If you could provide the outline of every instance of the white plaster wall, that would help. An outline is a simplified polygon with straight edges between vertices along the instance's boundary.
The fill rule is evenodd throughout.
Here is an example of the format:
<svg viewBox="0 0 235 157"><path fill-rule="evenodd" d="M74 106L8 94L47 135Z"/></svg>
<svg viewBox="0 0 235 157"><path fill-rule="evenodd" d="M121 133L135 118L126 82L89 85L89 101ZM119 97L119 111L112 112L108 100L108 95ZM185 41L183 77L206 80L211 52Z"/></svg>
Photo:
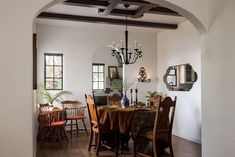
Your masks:
<svg viewBox="0 0 235 157"><path fill-rule="evenodd" d="M209 0L210 12L210 25L208 33L204 39L204 43L202 57L202 105L202 137L203 147L202 152L204 157L219 157L224 156L229 157L235 155L234 144L235 146L235 136L234 132L235 128L235 121L234 117L235 113L235 102L234 95L235 83L234 85L235 76L232 70L235 68L235 64L234 60L235 56L235 29L235 0Z"/></svg>
<svg viewBox="0 0 235 157"><path fill-rule="evenodd" d="M0 17L1 21L0 38L1 45L0 46L0 68L1 76L0 87L1 85L0 97L1 101L0 106L1 107L0 114L0 155L2 157L20 157L33 156L35 151L34 146L35 139L34 138L34 123L35 117L33 108L32 75L32 43L33 21L34 17L39 9L51 1L49 0L43 0L39 1L35 0L28 0L16 1L2 0L0 7Z"/></svg>
<svg viewBox="0 0 235 157"><path fill-rule="evenodd" d="M200 143L201 139L201 43L201 39L199 34L193 25L188 21L187 21L180 24L178 29L174 31L166 31L159 33L158 38L158 90L172 97L177 96L176 112L174 121L173 132L175 135ZM189 63L198 74L198 79L190 91L168 91L164 82L163 81L163 77L169 65L170 66L176 65Z"/></svg>
<svg viewBox="0 0 235 157"><path fill-rule="evenodd" d="M56 52L64 54L64 90L71 90L74 94L74 99L80 100L84 103L84 94L89 93L91 94L92 86L92 60L95 60L95 56L100 53L103 53L108 56L111 56L111 50L104 45L110 45L112 41L117 42L124 38L124 31L122 30L97 29L80 27L68 27L56 25L49 25L41 24L37 25L38 45L38 83L44 83L44 67L43 55L45 52L50 53ZM134 43L134 39L138 40L142 45L144 53L143 54L143 58L139 59L134 65L127 65L127 80L137 80L138 71L141 66L144 66L146 69L148 74L151 75L152 81L151 83L138 84L139 92L139 99L142 101L146 101L145 95L147 90L156 90L157 88L156 80L157 76L157 34L152 32L135 32L129 31L130 34L129 41ZM98 57L96 61L100 61Z"/></svg>

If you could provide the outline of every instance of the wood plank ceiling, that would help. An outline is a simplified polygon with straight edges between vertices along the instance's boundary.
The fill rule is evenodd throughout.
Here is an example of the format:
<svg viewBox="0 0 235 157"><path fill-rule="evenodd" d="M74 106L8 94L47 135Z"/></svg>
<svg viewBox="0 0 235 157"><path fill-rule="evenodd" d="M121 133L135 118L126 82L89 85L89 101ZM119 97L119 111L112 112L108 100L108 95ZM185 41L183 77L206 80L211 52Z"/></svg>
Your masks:
<svg viewBox="0 0 235 157"><path fill-rule="evenodd" d="M118 25L125 25L126 23L130 26L145 27L149 28L172 29L177 29L177 23L171 24L173 23L152 22L140 20L146 13L149 14L163 15L181 17L178 13L167 8L142 0L67 0L63 2L63 5L73 6L86 7L97 9L97 14L100 16L86 16L60 13L44 12L38 15L38 18L73 21L83 22L98 23L102 23ZM127 12L123 6L121 9L120 5L124 5L126 4L130 5ZM127 21L122 18L126 16L126 12L129 19ZM119 18L109 18L109 16L116 16Z"/></svg>

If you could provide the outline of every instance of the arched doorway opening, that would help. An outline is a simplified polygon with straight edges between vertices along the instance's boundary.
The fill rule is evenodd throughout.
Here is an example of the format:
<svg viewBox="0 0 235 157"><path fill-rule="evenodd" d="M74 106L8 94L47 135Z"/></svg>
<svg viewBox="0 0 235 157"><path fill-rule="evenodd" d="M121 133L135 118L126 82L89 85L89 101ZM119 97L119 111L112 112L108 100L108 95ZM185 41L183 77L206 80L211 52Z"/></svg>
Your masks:
<svg viewBox="0 0 235 157"><path fill-rule="evenodd" d="M199 31L200 32L204 32L205 30L203 26L202 25L199 20L191 20L196 18L194 17L196 16L194 16L185 10L182 10L184 9L178 7L178 10L176 9L178 11L182 13L183 15L184 13L182 12L186 12L185 13L185 17L187 17L192 21L195 26ZM48 5L45 7L49 7L50 4L51 7L51 5L61 2L60 0L56 1L53 1L55 2L51 3ZM175 8L177 6L173 6L175 5L169 3L169 7ZM166 6L167 6L167 3L162 3ZM162 1L158 3L164 2ZM40 12L44 10L42 8L42 10ZM191 15L191 19L190 17Z"/></svg>

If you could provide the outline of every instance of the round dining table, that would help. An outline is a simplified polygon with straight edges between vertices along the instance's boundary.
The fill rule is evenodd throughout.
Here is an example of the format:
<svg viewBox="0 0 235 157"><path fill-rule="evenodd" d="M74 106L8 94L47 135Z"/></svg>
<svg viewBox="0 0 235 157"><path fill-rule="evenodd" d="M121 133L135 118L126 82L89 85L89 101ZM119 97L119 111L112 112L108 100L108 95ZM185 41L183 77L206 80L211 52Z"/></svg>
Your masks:
<svg viewBox="0 0 235 157"><path fill-rule="evenodd" d="M115 139L116 146L115 150L116 154L116 157L118 156L118 149L119 133L129 135L131 131L133 123L133 119L134 117L135 111L145 110L149 111L153 111L157 109L157 107L155 106L147 106L129 107L123 108L120 106L112 106L106 105L108 106L104 106L98 107L98 112L100 119L100 123L102 126L103 127L108 128L113 131L115 132ZM139 124L142 125L142 124L137 122L138 124L134 126L140 127ZM143 122L147 119L143 119L145 120L141 122L144 123L146 122Z"/></svg>
<svg viewBox="0 0 235 157"><path fill-rule="evenodd" d="M103 106L98 108L98 111L100 119L100 123L101 125L111 129L112 130L125 134L129 133L130 131L131 125L135 111L142 110L148 110L152 111L157 109L157 107L155 106L147 106L129 107L123 108L120 106Z"/></svg>

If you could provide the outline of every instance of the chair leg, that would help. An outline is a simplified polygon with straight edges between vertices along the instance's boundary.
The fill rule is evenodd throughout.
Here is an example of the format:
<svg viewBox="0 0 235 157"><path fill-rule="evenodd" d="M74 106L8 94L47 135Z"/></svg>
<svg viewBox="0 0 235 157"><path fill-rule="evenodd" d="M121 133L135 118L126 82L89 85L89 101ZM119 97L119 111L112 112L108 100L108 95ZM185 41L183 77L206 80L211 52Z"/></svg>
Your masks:
<svg viewBox="0 0 235 157"><path fill-rule="evenodd" d="M134 146L133 150L134 152L133 153L134 157L136 157L136 142L137 141L133 140L133 148Z"/></svg>
<svg viewBox="0 0 235 157"><path fill-rule="evenodd" d="M56 129L55 127L56 133L56 137L57 135L56 139L57 137L60 147L61 145L61 137L60 130L61 132L61 127L57 127Z"/></svg>
<svg viewBox="0 0 235 157"><path fill-rule="evenodd" d="M68 138L65 130L65 126L63 126L62 130L68 144L68 141L69 143Z"/></svg>
<svg viewBox="0 0 235 157"><path fill-rule="evenodd" d="M171 156L172 157L174 157L174 155L172 143L172 139L170 138L168 142L170 152Z"/></svg>
<svg viewBox="0 0 235 157"><path fill-rule="evenodd" d="M75 120L76 121L76 125L77 137L78 135L79 130L78 126L78 122L79 121Z"/></svg>
<svg viewBox="0 0 235 157"><path fill-rule="evenodd" d="M93 139L93 131L91 129L90 140L88 150L89 151L90 151Z"/></svg>
<svg viewBox="0 0 235 157"><path fill-rule="evenodd" d="M39 148L41 148L42 144L44 140L45 136L44 133L45 135L45 129L47 128L42 128L41 132L41 136Z"/></svg>
<svg viewBox="0 0 235 157"><path fill-rule="evenodd" d="M153 140L153 153L154 157L157 157L157 140Z"/></svg>
<svg viewBox="0 0 235 157"><path fill-rule="evenodd" d="M98 133L97 137L97 141L96 152L96 156L100 155L99 154L100 144L100 134Z"/></svg>
<svg viewBox="0 0 235 157"><path fill-rule="evenodd" d="M70 132L70 136L72 139L73 126L73 120L71 120L70 125L71 127Z"/></svg>
<svg viewBox="0 0 235 157"><path fill-rule="evenodd" d="M88 131L86 127L84 119L82 119L82 120L84 127L85 130L88 136Z"/></svg>
<svg viewBox="0 0 235 157"><path fill-rule="evenodd" d="M98 133L95 132L95 147L97 147L97 145Z"/></svg>

